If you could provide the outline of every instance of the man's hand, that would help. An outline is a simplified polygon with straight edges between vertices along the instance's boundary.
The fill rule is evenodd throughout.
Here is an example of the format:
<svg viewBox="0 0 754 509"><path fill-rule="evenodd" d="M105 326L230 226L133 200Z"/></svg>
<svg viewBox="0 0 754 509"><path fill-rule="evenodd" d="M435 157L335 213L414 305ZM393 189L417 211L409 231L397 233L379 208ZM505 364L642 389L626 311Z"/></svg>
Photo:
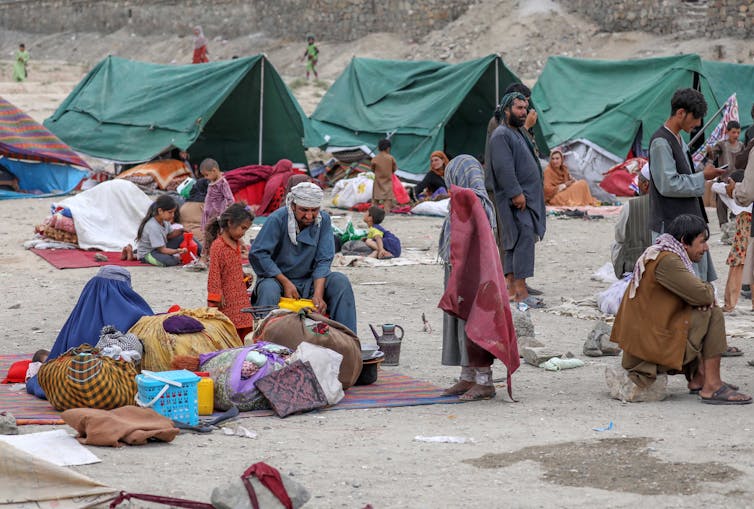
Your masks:
<svg viewBox="0 0 754 509"><path fill-rule="evenodd" d="M325 314L327 309L327 305L322 296L316 294L312 296L312 300L318 313L323 314Z"/></svg>
<svg viewBox="0 0 754 509"><path fill-rule="evenodd" d="M510 199L513 205L513 206L520 210L524 210L526 207L526 199L523 193L522 193Z"/></svg>
<svg viewBox="0 0 754 509"><path fill-rule="evenodd" d="M726 170L720 169L715 167L709 162L705 167L703 171L704 176L705 180L711 180L720 176L724 174Z"/></svg>
<svg viewBox="0 0 754 509"><path fill-rule="evenodd" d="M299 293L295 285L289 280L282 283L283 291L283 296L287 298L294 299L299 299L300 297Z"/></svg>
<svg viewBox="0 0 754 509"><path fill-rule="evenodd" d="M734 181L730 178L728 178L726 182L726 193L729 197L733 198L733 190L734 192L736 182Z"/></svg>
<svg viewBox="0 0 754 509"><path fill-rule="evenodd" d="M528 112L524 125L524 128L527 130L531 129L536 123L538 118L537 113L533 108Z"/></svg>

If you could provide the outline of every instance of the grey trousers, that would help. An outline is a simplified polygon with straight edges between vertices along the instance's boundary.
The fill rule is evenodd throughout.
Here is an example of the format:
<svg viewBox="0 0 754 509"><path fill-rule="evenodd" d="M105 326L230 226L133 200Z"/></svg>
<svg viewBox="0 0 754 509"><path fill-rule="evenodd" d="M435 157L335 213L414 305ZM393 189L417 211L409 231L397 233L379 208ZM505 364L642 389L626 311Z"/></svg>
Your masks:
<svg viewBox="0 0 754 509"><path fill-rule="evenodd" d="M503 265L505 274L513 273L513 279L525 279L534 276L535 248L536 234L532 228L519 224L519 233L515 246L510 250L505 250Z"/></svg>

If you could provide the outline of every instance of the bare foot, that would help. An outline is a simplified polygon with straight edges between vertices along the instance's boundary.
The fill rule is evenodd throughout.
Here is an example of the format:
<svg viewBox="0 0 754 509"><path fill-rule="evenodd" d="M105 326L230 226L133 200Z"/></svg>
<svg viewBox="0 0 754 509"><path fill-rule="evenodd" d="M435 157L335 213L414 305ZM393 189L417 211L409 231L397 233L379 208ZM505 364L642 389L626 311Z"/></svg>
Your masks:
<svg viewBox="0 0 754 509"><path fill-rule="evenodd" d="M460 380L460 381L444 391L442 395L461 395L465 393L472 388L475 384L471 381Z"/></svg>

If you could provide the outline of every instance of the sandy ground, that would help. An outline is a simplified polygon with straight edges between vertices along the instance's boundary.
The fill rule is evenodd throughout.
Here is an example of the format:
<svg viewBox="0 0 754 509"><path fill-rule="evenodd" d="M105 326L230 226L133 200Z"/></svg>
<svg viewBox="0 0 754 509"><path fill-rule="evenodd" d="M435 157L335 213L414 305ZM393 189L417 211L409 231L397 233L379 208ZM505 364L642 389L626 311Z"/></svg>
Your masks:
<svg viewBox="0 0 754 509"><path fill-rule="evenodd" d="M494 401L452 405L330 412L279 419L274 417L244 419L240 423L260 434L256 440L220 435L180 435L173 443L116 449L91 448L103 462L74 469L98 480L128 490L208 501L212 488L258 461L265 461L294 476L312 491L312 508L361 507L370 502L375 508L488 506L493 507L743 507L751 505L754 459L752 414L754 407L714 407L700 404L678 376L669 383L670 398L660 403L623 404L608 397L604 376L605 367L618 365L618 358L585 359L585 368L550 373L524 364L512 378L517 404L508 401L501 386ZM374 34L350 44L323 43L322 76L333 80L353 55L401 58L446 58L450 61L501 51L513 69L532 80L547 53L621 58L706 50L712 46L638 34L601 34L590 24L563 13L551 1L532 1L509 16L488 16L515 3L486 0L443 33L432 34L422 41L404 41L392 34ZM0 310L0 352L30 352L52 344L84 285L97 269L57 270L21 246L48 212L51 199L0 201L0 287L5 295ZM441 265L385 268L345 268L355 288L361 336L367 334L367 323L399 323L407 329L398 368L389 368L443 386L452 385L459 369L440 366L442 315L436 306L442 292ZM189 53L188 37L152 41L134 54L129 33L67 34L41 37L32 44L32 80L22 84L0 82L0 94L41 120L47 117L93 63L109 52L156 61L185 61ZM564 300L589 298L607 286L589 277L608 260L614 217L602 220L550 219L545 240L538 245L535 286L543 289L550 308ZM177 303L188 308L205 303L206 274L146 267L132 269L133 287L158 311ZM531 310L538 339L552 347L581 356L582 345L594 321ZM214 55L250 54L265 49L290 84L302 70L294 60L302 44L271 41L262 38L214 43ZM435 249L441 223L439 218L390 217L385 225L401 237L406 247ZM734 339L747 356L724 360L724 378L752 392L749 343ZM312 82L294 88L306 111L311 112L325 88ZM717 243L719 232L713 224L712 250L722 289L727 272L724 261L728 248ZM415 435L447 435L474 438L474 444L416 443ZM0 56L8 58L20 34L0 31ZM752 60L740 40L726 46L732 59ZM433 334L422 333L422 312L434 327ZM451 48L456 38L450 34L461 34L472 42ZM613 421L613 431L592 431ZM22 433L44 430L50 427L24 427ZM495 377L505 376L498 364Z"/></svg>
<svg viewBox="0 0 754 509"><path fill-rule="evenodd" d="M586 367L552 373L524 364L512 377L516 403L509 402L501 385L495 400L464 404L330 412L286 418L258 417L243 419L240 424L259 433L257 440L221 435L181 435L172 443L118 449L90 448L103 462L74 469L125 490L207 500L213 486L241 472L251 463L264 460L301 481L314 494L310 507L361 507L369 501L377 508L428 507L467 507L470 499L489 507L634 507L645 503L657 507L689 506L742 507L749 503L754 472L754 451L751 446L753 407L715 407L703 405L686 392L682 378L670 380L670 398L660 403L623 404L608 397L603 369L619 364L617 358L585 359ZM46 215L51 199L0 201L0 236L4 248L0 254L0 283L5 296L0 312L0 352L29 352L51 345L83 286L97 269L57 270L20 246L30 235L34 224ZM367 323L397 322L407 329L398 367L390 369L443 386L452 385L459 369L440 365L442 315L436 306L442 291L442 267L342 268L352 281L357 299L360 334L368 334ZM546 291L545 301L553 308L564 299L586 299L607 285L589 278L607 260L614 218L600 220L550 219L546 239L538 245L535 285ZM188 307L204 305L206 274L173 269L131 268L134 288L158 311L175 303ZM595 322L530 310L538 339L555 348L581 356L582 344ZM398 234L406 247L435 249L441 223L440 218L390 217L386 226ZM745 356L724 361L724 377L748 391L754 390ZM446 435L473 438L476 443L454 444L414 442L415 435ZM719 244L716 230L711 243L715 262L725 278L724 258L728 248ZM422 332L421 313L425 312L435 332ZM613 431L597 432L591 429L613 421ZM24 434L50 427L23 427ZM749 343L735 342L751 356ZM496 366L495 377L505 376L502 367Z"/></svg>

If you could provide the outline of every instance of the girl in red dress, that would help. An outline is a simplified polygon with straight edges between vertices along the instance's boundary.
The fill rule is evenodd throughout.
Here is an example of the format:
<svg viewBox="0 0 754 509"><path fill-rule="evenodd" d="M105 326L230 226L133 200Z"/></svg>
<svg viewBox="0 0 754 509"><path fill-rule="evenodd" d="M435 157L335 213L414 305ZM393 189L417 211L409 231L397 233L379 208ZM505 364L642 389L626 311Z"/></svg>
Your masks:
<svg viewBox="0 0 754 509"><path fill-rule="evenodd" d="M253 318L251 314L240 311L251 306L247 289L250 284L250 278L246 277L242 269L241 246L243 237L252 224L254 216L243 203L235 203L227 208L219 217L209 224L207 230L215 239L210 248L210 259L208 275L208 306L217 308L233 322L242 340L253 329Z"/></svg>

